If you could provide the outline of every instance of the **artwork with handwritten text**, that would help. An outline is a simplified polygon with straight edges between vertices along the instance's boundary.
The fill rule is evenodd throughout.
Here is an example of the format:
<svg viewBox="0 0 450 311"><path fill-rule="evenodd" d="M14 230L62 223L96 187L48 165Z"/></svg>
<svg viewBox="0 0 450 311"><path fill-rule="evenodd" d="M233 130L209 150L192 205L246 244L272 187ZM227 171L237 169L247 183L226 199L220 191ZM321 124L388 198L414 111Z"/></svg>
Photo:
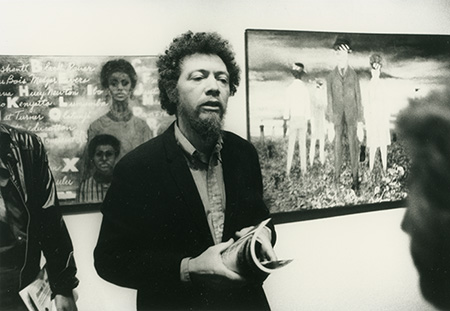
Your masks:
<svg viewBox="0 0 450 311"><path fill-rule="evenodd" d="M156 56L130 56L122 57L100 56L0 56L0 100L1 122L33 132L41 138L47 150L50 166L56 182L59 198L63 204L90 203L97 203L102 201L111 181L112 171L118 160L137 146L162 132L173 119L160 108L157 82Z"/></svg>

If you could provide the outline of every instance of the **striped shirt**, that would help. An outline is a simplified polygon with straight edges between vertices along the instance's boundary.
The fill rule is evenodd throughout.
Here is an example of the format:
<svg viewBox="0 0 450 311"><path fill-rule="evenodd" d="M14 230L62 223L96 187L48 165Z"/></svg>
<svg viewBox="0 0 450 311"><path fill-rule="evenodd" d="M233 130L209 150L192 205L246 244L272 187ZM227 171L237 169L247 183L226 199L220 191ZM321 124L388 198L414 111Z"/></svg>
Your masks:
<svg viewBox="0 0 450 311"><path fill-rule="evenodd" d="M110 185L110 182L106 183L96 181L94 177L92 176L80 183L79 191L77 198L77 202L82 203L95 203L102 202L105 196Z"/></svg>

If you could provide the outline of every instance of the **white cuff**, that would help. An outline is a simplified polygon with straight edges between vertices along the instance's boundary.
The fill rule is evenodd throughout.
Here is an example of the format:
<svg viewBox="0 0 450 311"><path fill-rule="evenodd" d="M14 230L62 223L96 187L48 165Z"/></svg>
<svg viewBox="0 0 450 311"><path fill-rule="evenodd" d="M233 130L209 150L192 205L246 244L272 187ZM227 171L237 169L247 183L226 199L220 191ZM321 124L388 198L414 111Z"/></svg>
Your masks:
<svg viewBox="0 0 450 311"><path fill-rule="evenodd" d="M183 258L180 265L180 279L182 282L189 283L191 282L189 271L189 259L190 261L191 257L185 257L187 258Z"/></svg>

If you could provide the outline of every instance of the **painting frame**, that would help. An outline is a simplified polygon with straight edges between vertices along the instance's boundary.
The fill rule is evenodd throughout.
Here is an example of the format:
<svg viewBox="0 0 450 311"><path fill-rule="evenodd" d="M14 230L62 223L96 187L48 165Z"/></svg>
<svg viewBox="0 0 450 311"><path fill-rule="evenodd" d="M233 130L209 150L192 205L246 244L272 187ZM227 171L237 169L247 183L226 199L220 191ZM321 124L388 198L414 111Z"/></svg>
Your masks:
<svg viewBox="0 0 450 311"><path fill-rule="evenodd" d="M245 62L247 125L247 137L255 146L259 154L264 184L265 198L272 213L281 213L342 207L403 204L407 196L407 180L410 164L408 155L396 131L395 124L397 114L412 102L424 98L442 90L446 78L450 76L449 58L444 56L450 45L450 35L424 34L373 33L298 30L258 29L245 29ZM329 76L337 65L335 44L342 39L350 41L349 63L359 78L363 116L362 126L355 122L355 134L345 129L342 134L343 159L340 166L336 164L336 127L328 92L322 89L321 100L326 102L324 112L325 125L322 132L325 137L322 142L313 136L312 111L307 122L305 152L301 153L300 142L296 142L289 171L288 167L289 149L289 119L285 118L283 104L289 84L296 79L291 75L296 63L304 66L307 88L310 93L321 83L327 90ZM383 149L373 142L374 130L369 130L369 123L376 124L374 114L364 115L374 100L369 93L373 91L372 67L373 55L381 56L380 80L391 89L384 92L391 97L383 100L389 106L387 120L389 139L383 160ZM350 152L349 136L358 138L357 151L358 163L357 188L353 189L354 182L353 165ZM311 139L315 140L313 156L311 157ZM341 174L334 174L337 166L341 167ZM325 156L320 160L321 143ZM310 104L318 97L311 95ZM301 165L303 155L307 167ZM414 68L418 63L422 69ZM376 151L374 156L371 150Z"/></svg>
<svg viewBox="0 0 450 311"><path fill-rule="evenodd" d="M173 120L161 107L159 102L158 75L156 64L158 56L152 55L0 55L0 108L1 122L36 134L42 141L46 149L49 166L54 178L60 204L63 206L63 211L82 212L97 210L109 186L113 167L126 153L140 144L164 131ZM113 91L104 84L112 84L110 79L114 72L125 72L129 79L126 83L131 83L130 91L122 115L116 114L112 109L114 98ZM107 172L99 166L106 166L106 162L99 164L95 161L97 154L114 158ZM121 136L121 127L135 137L126 138ZM138 140L142 131L142 139Z"/></svg>

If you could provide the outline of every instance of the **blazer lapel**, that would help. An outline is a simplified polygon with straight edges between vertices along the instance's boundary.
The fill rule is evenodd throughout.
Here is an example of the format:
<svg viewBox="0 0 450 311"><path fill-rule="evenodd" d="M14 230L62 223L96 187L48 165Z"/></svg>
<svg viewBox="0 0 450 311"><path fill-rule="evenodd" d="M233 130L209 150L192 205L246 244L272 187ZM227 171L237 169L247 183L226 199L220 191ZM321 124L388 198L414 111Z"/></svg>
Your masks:
<svg viewBox="0 0 450 311"><path fill-rule="evenodd" d="M211 243L214 244L213 240L206 217L205 210L192 175L181 150L176 141L174 133L174 122L169 129L164 134L164 142L170 173L174 179L180 193L189 209L198 228L203 236L207 236Z"/></svg>
<svg viewBox="0 0 450 311"><path fill-rule="evenodd" d="M223 241L227 240L234 235L234 230L232 226L235 223L234 219L236 214L236 209L238 205L239 189L239 175L234 172L238 172L235 168L236 163L236 159L233 155L233 150L227 143L226 136L225 136L221 155L222 159L223 174L225 187L226 197L226 206L224 227L223 236Z"/></svg>

